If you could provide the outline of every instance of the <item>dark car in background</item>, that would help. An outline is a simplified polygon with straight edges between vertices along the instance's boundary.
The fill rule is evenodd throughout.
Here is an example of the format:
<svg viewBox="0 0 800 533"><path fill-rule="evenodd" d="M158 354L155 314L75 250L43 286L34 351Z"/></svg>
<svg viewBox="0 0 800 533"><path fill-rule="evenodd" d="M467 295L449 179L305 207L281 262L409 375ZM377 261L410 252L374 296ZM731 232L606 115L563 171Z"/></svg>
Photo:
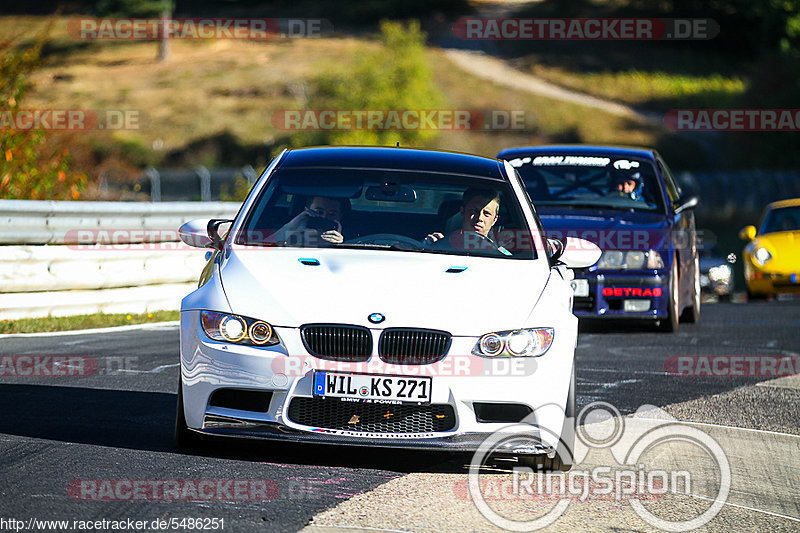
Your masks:
<svg viewBox="0 0 800 533"><path fill-rule="evenodd" d="M736 254L730 253L724 256L716 246L709 247L701 246L700 257L700 280L701 292L717 298L719 300L730 300L734 290L734 277L733 266L736 261Z"/></svg>
<svg viewBox="0 0 800 533"><path fill-rule="evenodd" d="M700 270L694 211L698 198L682 189L661 156L655 150L581 145L510 148L501 152L497 157L509 161L519 172L529 195L536 206L546 232L552 238L577 237L594 242L603 250L600 260L593 266L575 271L574 288L574 312L579 318L632 319L651 321L664 331L677 331L679 321L696 322L700 312Z"/></svg>

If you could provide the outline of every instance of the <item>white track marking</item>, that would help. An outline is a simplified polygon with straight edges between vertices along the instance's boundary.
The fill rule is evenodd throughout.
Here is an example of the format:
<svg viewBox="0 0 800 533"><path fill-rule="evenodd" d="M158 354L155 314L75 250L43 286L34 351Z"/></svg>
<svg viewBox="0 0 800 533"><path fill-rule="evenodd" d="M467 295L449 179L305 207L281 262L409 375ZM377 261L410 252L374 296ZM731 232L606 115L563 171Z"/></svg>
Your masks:
<svg viewBox="0 0 800 533"><path fill-rule="evenodd" d="M718 424L699 422L676 420L673 422L681 424L715 427L727 429L731 429L749 432L762 433L783 436L800 439L800 435L790 434L788 433L757 429L747 428ZM661 419L638 417L632 417L637 420L658 421L664 421Z"/></svg>
<svg viewBox="0 0 800 533"><path fill-rule="evenodd" d="M797 522L800 522L800 518L793 517L760 509L742 505L731 503L726 501L722 504L743 509L761 513L769 515L786 519ZM715 499L693 494L689 494L688 496L712 502L716 502L719 501Z"/></svg>
<svg viewBox="0 0 800 533"><path fill-rule="evenodd" d="M180 325L179 321L164 322L137 324L91 329L48 332L0 334L0 338L27 337L51 337L92 334L107 333L125 331L132 331L142 329L166 329Z"/></svg>

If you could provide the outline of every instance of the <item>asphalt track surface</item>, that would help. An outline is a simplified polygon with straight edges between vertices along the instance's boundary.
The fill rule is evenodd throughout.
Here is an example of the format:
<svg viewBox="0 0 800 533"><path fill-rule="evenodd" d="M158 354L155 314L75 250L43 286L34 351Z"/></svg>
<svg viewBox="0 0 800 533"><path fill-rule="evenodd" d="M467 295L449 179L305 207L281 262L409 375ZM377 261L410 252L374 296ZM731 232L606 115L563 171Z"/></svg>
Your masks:
<svg viewBox="0 0 800 533"><path fill-rule="evenodd" d="M225 531L298 531L320 512L403 476L434 472L464 473L464 458L447 454L253 442L227 441L190 453L175 448L172 437L178 370L178 328L174 324L92 333L0 337L0 355L91 356L97 361L97 371L91 376L0 376L0 519L118 520L122 519L223 518ZM731 391L769 379L765 377L678 377L665 374L665 361L671 356L697 355L758 356L767 355L800 356L800 301L790 301L705 305L699 325L682 324L677 334L664 334L637 327L600 325L582 328L577 354L579 408L597 400L612 403L624 416L645 404L669 406ZM88 501L68 488L84 480L267 480L271 496L261 501L127 501ZM797 434L799 416L795 399L763 414L773 430ZM718 408L720 418L736 421L737 401L722 401ZM800 470L800 460L792 468Z"/></svg>

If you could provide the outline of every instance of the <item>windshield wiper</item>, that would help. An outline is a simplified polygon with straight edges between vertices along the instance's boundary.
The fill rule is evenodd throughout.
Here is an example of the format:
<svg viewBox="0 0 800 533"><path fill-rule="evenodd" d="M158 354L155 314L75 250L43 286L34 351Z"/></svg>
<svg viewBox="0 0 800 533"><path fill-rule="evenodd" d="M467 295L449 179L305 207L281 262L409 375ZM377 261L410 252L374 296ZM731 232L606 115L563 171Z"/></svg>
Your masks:
<svg viewBox="0 0 800 533"><path fill-rule="evenodd" d="M401 244L393 244L361 243L342 243L338 244L333 244L332 247L340 248L363 249L375 249L401 251L417 251L422 250L422 248L409 246Z"/></svg>
<svg viewBox="0 0 800 533"><path fill-rule="evenodd" d="M639 205L623 205L599 203L539 203L543 207L557 207L559 208L588 209L630 210L635 210ZM648 204L642 204L642 207L649 209Z"/></svg>

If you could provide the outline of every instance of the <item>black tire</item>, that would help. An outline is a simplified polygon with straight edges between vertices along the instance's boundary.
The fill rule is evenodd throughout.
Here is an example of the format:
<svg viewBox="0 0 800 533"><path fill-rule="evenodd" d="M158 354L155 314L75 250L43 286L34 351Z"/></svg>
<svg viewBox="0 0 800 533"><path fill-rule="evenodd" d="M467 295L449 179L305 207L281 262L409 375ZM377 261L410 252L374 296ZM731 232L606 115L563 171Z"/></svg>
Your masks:
<svg viewBox="0 0 800 533"><path fill-rule="evenodd" d="M175 421L174 436L176 445L180 448L186 449L199 447L202 443L200 436L188 428L185 417L182 390L182 381L179 376L177 396L177 400Z"/></svg>
<svg viewBox="0 0 800 533"><path fill-rule="evenodd" d="M679 284L677 263L678 259L676 255L673 259L670 273L668 303L668 316L660 320L660 323L658 327L659 331L672 333L678 330L680 310L679 305Z"/></svg>
<svg viewBox="0 0 800 533"><path fill-rule="evenodd" d="M517 457L519 465L531 468L535 472L558 471L569 471L574 463L574 457L576 426L576 380L574 363L565 411L565 418L555 456L549 459L546 455L521 455Z"/></svg>
<svg viewBox="0 0 800 533"><path fill-rule="evenodd" d="M764 300L768 299L766 294L758 293L752 293L748 288L747 293L747 297L748 301L755 301Z"/></svg>
<svg viewBox="0 0 800 533"><path fill-rule="evenodd" d="M680 318L681 322L692 323L696 323L699 321L701 300L700 278L699 265L699 256L695 254L693 270L692 297L692 304L683 311Z"/></svg>

